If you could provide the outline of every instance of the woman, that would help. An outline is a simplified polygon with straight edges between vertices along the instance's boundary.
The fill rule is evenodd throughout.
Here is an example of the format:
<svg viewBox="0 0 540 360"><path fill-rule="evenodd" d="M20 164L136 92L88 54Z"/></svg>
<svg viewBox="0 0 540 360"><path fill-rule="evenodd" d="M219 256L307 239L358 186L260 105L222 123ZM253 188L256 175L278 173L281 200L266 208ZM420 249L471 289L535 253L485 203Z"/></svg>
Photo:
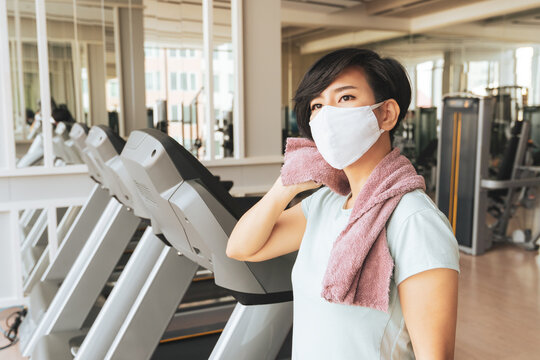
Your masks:
<svg viewBox="0 0 540 360"><path fill-rule="evenodd" d="M410 103L411 89L405 70L396 60L381 57L372 51L360 49L342 49L324 56L313 65L301 81L295 97L298 125L305 137L313 140L310 123L324 109L368 107L375 116L379 128L376 137L364 138L364 133L358 133L358 141L369 148L356 151L357 158L350 165L345 157L350 149L340 152L327 147L329 143L340 149L339 138L324 139L324 131L314 138L321 155L331 164L344 164L343 170L350 184L351 194L342 197L324 186L297 205L285 210L290 201L299 193L321 185L311 181L295 185L284 186L280 176L266 195L240 219L232 233L227 246L227 255L237 260L254 262L266 260L299 250L292 276L294 302L293 359L453 359L457 311L457 297L459 262L458 246L447 220L423 190L417 189L403 195L385 225L387 245L394 264L389 290L388 312L366 307L329 302L321 297L321 286L333 243L346 226L355 202L376 166L392 151L392 135L399 122L404 118ZM347 129L342 129L340 134L344 139L349 135ZM336 116L335 123L341 120Z"/></svg>

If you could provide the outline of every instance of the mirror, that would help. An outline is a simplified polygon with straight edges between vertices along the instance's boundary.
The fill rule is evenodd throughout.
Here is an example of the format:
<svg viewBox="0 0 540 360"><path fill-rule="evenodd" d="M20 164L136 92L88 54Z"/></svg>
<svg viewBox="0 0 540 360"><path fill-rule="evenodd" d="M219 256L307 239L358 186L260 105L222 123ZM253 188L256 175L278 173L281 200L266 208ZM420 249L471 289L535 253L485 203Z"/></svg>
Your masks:
<svg viewBox="0 0 540 360"><path fill-rule="evenodd" d="M214 2L213 17L214 22L213 31L213 80L214 90L213 94L214 112L214 143L213 147L214 155L216 159L234 156L233 113L235 93L234 62L232 39L231 16L231 4L230 0Z"/></svg>
<svg viewBox="0 0 540 360"><path fill-rule="evenodd" d="M202 29L202 6L198 4L179 3L181 4L169 4L171 12L167 14L159 13L161 6L149 6L145 14L145 68L146 102L149 126L158 128L167 133L195 155L201 159L204 155L204 110L205 101L203 89L204 83L204 62L202 48L203 44Z"/></svg>
<svg viewBox="0 0 540 360"><path fill-rule="evenodd" d="M34 2L29 0L7 0L11 79L12 87L14 128L16 163L18 167L38 166L43 164L43 138L41 132L41 120L39 114L40 100L39 71L37 49L35 6Z"/></svg>

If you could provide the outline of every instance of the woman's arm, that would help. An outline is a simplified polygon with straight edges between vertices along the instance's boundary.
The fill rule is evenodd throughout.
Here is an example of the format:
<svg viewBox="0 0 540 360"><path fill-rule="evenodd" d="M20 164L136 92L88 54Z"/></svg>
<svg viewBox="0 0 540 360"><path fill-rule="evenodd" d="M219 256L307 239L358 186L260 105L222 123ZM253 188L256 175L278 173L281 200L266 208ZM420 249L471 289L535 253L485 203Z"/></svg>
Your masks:
<svg viewBox="0 0 540 360"><path fill-rule="evenodd" d="M454 355L455 338L457 314L458 274L456 270L440 268L422 272L402 281L398 287L399 295L405 322L410 335L416 359L443 360L453 359Z"/></svg>
<svg viewBox="0 0 540 360"><path fill-rule="evenodd" d="M237 260L254 262L267 260L298 250L306 225L306 220L299 204L284 211L286 207L295 196L300 192L321 186L313 182L307 182L299 185L283 186L280 176L270 190L259 202L243 215L234 228L229 238L226 251L226 255Z"/></svg>

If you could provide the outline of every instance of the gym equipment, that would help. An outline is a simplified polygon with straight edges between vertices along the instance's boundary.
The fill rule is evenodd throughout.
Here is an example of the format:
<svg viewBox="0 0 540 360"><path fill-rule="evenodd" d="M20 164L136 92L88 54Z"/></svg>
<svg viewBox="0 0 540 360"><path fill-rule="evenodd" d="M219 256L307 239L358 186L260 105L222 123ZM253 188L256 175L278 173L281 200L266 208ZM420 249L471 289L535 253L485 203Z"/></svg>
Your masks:
<svg viewBox="0 0 540 360"><path fill-rule="evenodd" d="M33 344L32 357L62 359L75 355L79 358L149 358L162 335L199 266L185 255L179 255L177 250L164 244L168 239L160 230L153 229L160 240L147 229L86 337L82 338L85 324L92 322L93 317L89 312L90 302L80 296L83 282L96 283L89 274L91 268L102 264L104 253L100 256L92 256L96 245L89 238L38 327L42 334ZM260 305L244 308L238 304L232 312L232 304L224 304L202 311L207 323L199 321L200 310L176 313L175 320L178 324L197 317L199 330L212 324L212 317L222 319L232 313L232 317L214 351L216 357L222 357L224 351L232 358L241 354L232 350L231 341L242 341L242 326L253 329L252 334L259 333L258 327L262 327L261 339L242 345L247 354L263 354L268 348L275 357L291 325L292 308L289 302L264 305L265 303L291 300L290 281L290 269L294 261L294 255L259 264L247 264L227 258L224 251L228 234L224 233L223 226L230 232L234 223L247 206L232 198L213 176L195 159L176 142L163 134L156 132L168 139L165 145L179 146L185 153L172 153L179 156L189 156L182 173L187 181L193 181L189 188L181 181L183 191L174 191L180 195L190 195L186 190L199 183L202 190L185 209L175 206L178 211L185 211L185 219L192 219L195 225L190 231L194 243L200 242L198 249L219 249L222 253L211 257L219 266L215 269L216 281L222 282L247 304L254 303ZM109 189L116 198L125 202L130 201L133 212L143 215L147 209L153 226L170 222L169 237L183 225L168 217L170 205L163 209L148 209L148 196L160 198L161 194L154 194L151 190L172 183L166 180L168 174L176 174L172 182L178 184L179 170L156 173L151 170L141 179L129 185L119 163L111 159L104 161L102 152L86 149L84 158L101 171L91 173L92 177L110 185ZM104 130L99 132L93 128L98 144L112 137ZM221 273L228 269L235 271L240 281L228 278L234 274ZM199 216L201 211L208 216L209 223L191 216ZM220 236L209 241L198 237L209 234ZM150 180L151 192L146 194L143 185ZM190 161L194 161L199 172L189 169ZM104 221L111 209L106 209L99 222ZM182 230L174 239L187 239ZM191 329L185 327L174 331L180 334ZM161 160L174 161L162 152ZM99 289L95 286L88 292L99 294ZM129 345L135 338L137 345L136 350ZM136 160L148 163L149 156ZM73 273L80 274L80 279L74 279ZM217 215L209 214L210 208L215 210ZM241 279L248 279L248 283L242 285ZM206 185L213 191L204 191ZM264 273L265 267L273 271ZM146 198L138 201L138 195ZM189 257L201 257L194 253ZM219 200L212 198L218 193ZM104 241L98 245L105 248ZM105 272L100 270L99 278ZM137 189L134 193L127 189ZM166 163L158 161L161 166Z"/></svg>
<svg viewBox="0 0 540 360"><path fill-rule="evenodd" d="M150 129L132 132L121 156L150 214L153 231L177 249L169 252L169 257L174 257L179 261L176 251L180 251L185 273L176 275L178 298L168 304L168 308L161 303L158 309L154 302L163 302L163 297L154 291L141 292L115 339L105 358L125 357L143 359L150 355L147 350L155 347L168 320L184 292L183 284L189 283L197 264L213 272L216 284L229 290L239 301L210 358L240 358L275 357L291 326L292 316L290 271L294 262L294 254L259 263L245 263L228 258L225 253L227 239L236 221L246 209L225 191L207 169L177 142L158 131ZM155 278L150 286L166 289L170 280L164 276ZM147 325L150 317L157 318L158 313L163 322L159 329L150 329ZM244 337L258 334L257 339L248 342Z"/></svg>
<svg viewBox="0 0 540 360"><path fill-rule="evenodd" d="M30 210L23 214L22 223L22 228L24 236L21 246L21 252L23 276L23 289L25 293L29 293L33 285L42 274L44 270L49 264L49 252L46 229L47 229L47 212L41 211L38 217L34 217L35 211ZM81 162L74 145L73 140L66 140L66 133L68 128L63 122L59 122L56 126L53 141L53 149L56 156L55 162L55 166L61 166ZM57 219L61 220L58 227L59 236L58 237L60 246L64 235L73 223L80 207L74 206L67 209L58 209L57 214ZM43 150L40 146L37 151L29 151L29 154L33 156L39 152L43 156ZM63 217L65 212L67 216Z"/></svg>
<svg viewBox="0 0 540 360"><path fill-rule="evenodd" d="M43 142L41 117L40 115L36 115L32 129L30 133L28 134L27 139L32 141L32 142L26 154L22 158L17 161L17 167L19 168L31 166L39 164L43 158Z"/></svg>
<svg viewBox="0 0 540 360"><path fill-rule="evenodd" d="M173 244L174 249L148 237L142 240L141 249L148 247L147 256L139 256L137 249L77 353L76 359L111 359L116 358L149 359L200 264L213 272L217 284L228 289L243 304L258 304L251 306L237 305L212 354L212 358L256 358L261 357L274 358L291 326L292 315L291 298L290 270L294 261L294 254L267 262L249 264L229 259L225 254L226 240L236 221L248 206L240 204L240 200L232 198L213 176L186 150L171 138L155 130L133 131L121 156L150 215L153 231L162 241ZM147 273L151 264L155 264L138 294L129 285L133 278L140 279L136 272ZM181 322L198 315L192 313L176 316ZM213 308L211 312L229 312L226 306ZM243 339L257 333L257 338L250 341ZM118 317L124 321L118 330ZM214 316L205 310L207 317Z"/></svg>
<svg viewBox="0 0 540 360"><path fill-rule="evenodd" d="M523 119L531 124L531 134L530 139L531 137L533 147L531 150L533 158L533 165L540 165L540 106L525 106L523 109Z"/></svg>
<svg viewBox="0 0 540 360"><path fill-rule="evenodd" d="M69 138L68 134L71 124L68 126L63 122L58 122L54 130L54 136L52 140L53 146L53 152L55 155L55 166L62 166L70 164L79 164L83 162L78 153L73 142L74 141Z"/></svg>
<svg viewBox="0 0 540 360"><path fill-rule="evenodd" d="M94 187L91 195L62 244L54 261L45 272L38 286L34 286L36 294L30 294L31 305L29 315L21 328L21 351L26 356L30 356L44 335L68 329L79 329L89 313L95 301L120 258L139 223L140 219L135 216L124 206L116 200L109 197L107 190L111 191L116 196L121 194L119 185L105 173L104 163L117 156L123 144L120 140L114 143L107 141L101 128L97 127L88 133L84 153L92 178L100 184ZM73 134L74 146L80 146L85 128L80 126ZM36 357L41 357L38 350Z"/></svg>
<svg viewBox="0 0 540 360"><path fill-rule="evenodd" d="M61 121L56 122L51 118L54 132L52 142L53 146L54 162L55 166L62 166L70 164L78 164L82 163L80 156L74 148L73 144L68 135L72 125L72 123L66 123ZM29 140L34 139L27 152L17 163L17 168L39 165L43 160L44 153L43 144L42 124L40 116L36 116L36 117L32 131L28 136Z"/></svg>
<svg viewBox="0 0 540 360"><path fill-rule="evenodd" d="M427 191L431 192L435 191L436 181L437 151L438 138L437 140L437 108L433 107L425 108L417 108L413 122L414 126L413 130L414 134L414 156L412 160L419 174L425 178Z"/></svg>
<svg viewBox="0 0 540 360"><path fill-rule="evenodd" d="M116 256L123 245L118 245L118 240L113 237L91 245L92 237L82 249L73 267L80 270L74 271L79 277L73 276L74 270L70 270L62 285L31 339L37 339L31 352L33 357L48 359L58 359L71 358L85 337L86 329L92 323L95 316L92 306L101 289L96 283L106 281L114 281L115 275L105 277L114 263L110 258ZM84 157L92 166L91 174L93 178L101 180L115 198L123 202L124 207L142 218L148 217L135 189L135 185L126 174L118 155L118 151L123 144L123 140L118 137L107 128L98 126L93 128L90 132L84 152ZM125 317L130 304L134 302L143 285L152 276L149 272L156 263L160 263L159 258L151 254L159 255L165 245L152 235L152 231L148 228L133 253L134 258L142 258L147 265L142 267L134 267L129 261L109 297L112 300L105 303L114 305L112 316L105 306L94 323L99 323L99 316L105 317L107 325L116 333ZM223 305L220 309L222 318L232 313L232 306ZM176 276L178 268L163 267L161 271L165 271L171 276ZM108 350L108 345L92 349L92 353L99 353L99 349ZM111 206L109 202L100 222L108 218L107 210ZM120 281L126 274L131 274L127 280ZM115 300L118 296L122 297L122 303ZM178 297L172 297L177 306ZM154 252L147 244L154 245ZM102 228L98 222L96 229ZM82 298L84 290L87 298ZM97 245L100 249L94 250Z"/></svg>
<svg viewBox="0 0 540 360"><path fill-rule="evenodd" d="M49 256L46 229L47 216L45 212L40 209L30 209L24 211L21 215L19 224L21 228L21 254L23 262L23 271L24 279L23 290L25 294L29 294L37 280L42 276L44 271L49 265ZM60 222L57 230L58 236L59 246L63 244L64 237L74 222L76 217L80 210L80 206L68 207L64 218L61 211L56 215ZM57 146L66 146L65 154L72 153L74 157L79 158L78 151L75 145L75 141L82 142L86 139L87 128L80 124L75 124L70 133L71 139ZM61 135L65 132L66 126L59 126ZM79 232L75 237L81 237ZM91 222L91 217L87 219Z"/></svg>
<svg viewBox="0 0 540 360"><path fill-rule="evenodd" d="M528 98L528 88L521 86L511 85L509 86L502 86L491 88L486 88L486 91L489 96L494 98L494 111L491 128L490 154L493 159L502 158L506 145L507 140L510 136L511 123L516 120L518 115L527 104Z"/></svg>
<svg viewBox="0 0 540 360"><path fill-rule="evenodd" d="M482 254L492 246L493 242L516 242L506 234L509 220L517 207L524 203L517 198L519 188L524 195L528 188L540 185L540 179L536 174L540 172L524 164L529 134L530 124L523 120L522 113L518 113L511 139L507 143L496 175L493 169L494 180L490 174L490 139L492 131L491 127L496 101L495 97L450 96L443 99L443 112L441 124L441 135L438 149L437 200L439 208L447 215L462 251L475 255ZM529 236L520 244L526 248L537 248L532 237ZM494 223L488 224L488 213L496 219ZM516 238L522 235L528 231L517 232Z"/></svg>

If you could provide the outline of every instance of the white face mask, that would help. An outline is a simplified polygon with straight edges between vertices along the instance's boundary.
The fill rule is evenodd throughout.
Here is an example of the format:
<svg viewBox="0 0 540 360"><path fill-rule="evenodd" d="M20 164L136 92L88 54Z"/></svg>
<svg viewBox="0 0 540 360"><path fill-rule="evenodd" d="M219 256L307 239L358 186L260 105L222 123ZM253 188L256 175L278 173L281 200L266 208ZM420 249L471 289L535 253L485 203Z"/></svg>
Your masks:
<svg viewBox="0 0 540 360"><path fill-rule="evenodd" d="M380 129L375 115L372 110L380 106L385 102L381 102L374 105L358 107L336 107L327 105L322 107L309 124L311 129L312 135L318 150L324 159L333 167L337 169L342 169L353 163L365 154L378 139L384 130Z"/></svg>

